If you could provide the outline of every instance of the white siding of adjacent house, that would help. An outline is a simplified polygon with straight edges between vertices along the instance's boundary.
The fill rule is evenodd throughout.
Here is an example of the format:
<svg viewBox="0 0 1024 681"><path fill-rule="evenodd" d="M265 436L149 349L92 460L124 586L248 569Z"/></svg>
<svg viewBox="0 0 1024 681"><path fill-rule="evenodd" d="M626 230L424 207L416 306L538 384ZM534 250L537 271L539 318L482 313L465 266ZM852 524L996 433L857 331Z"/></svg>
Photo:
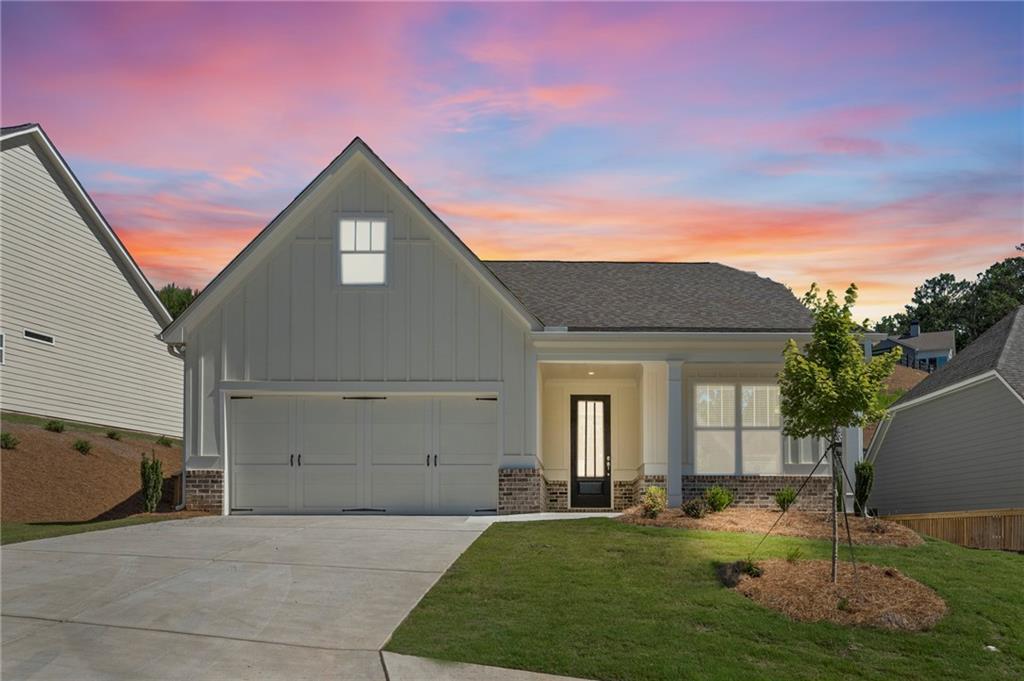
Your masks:
<svg viewBox="0 0 1024 681"><path fill-rule="evenodd" d="M1005 384L995 378L894 412L877 452L873 453L875 464L875 481L868 505L882 514L898 514L980 510L1024 507L1024 404Z"/></svg>
<svg viewBox="0 0 1024 681"><path fill-rule="evenodd" d="M182 362L168 354L166 345L155 337L161 328L80 211L79 206L54 178L39 149L27 140L4 148L0 165L0 327L5 336L4 363L0 368L0 405L1 409L178 436L182 431ZM25 328L55 337L53 346L23 338Z"/></svg>
<svg viewBox="0 0 1024 681"><path fill-rule="evenodd" d="M503 450L506 457L532 456L536 445L535 420L525 418L535 404L536 386L533 355L526 341L527 327L442 240L422 216L367 162L359 157L319 188L295 214L296 225L287 239L255 265L240 284L186 332L186 374L189 435L186 444L190 468L223 466L223 419L218 390L227 382L262 381L338 384L386 382L399 392L403 384L426 383L440 387L458 382L498 382L501 386ZM387 214L389 258L387 287L346 287L336 284L336 232L341 213Z"/></svg>

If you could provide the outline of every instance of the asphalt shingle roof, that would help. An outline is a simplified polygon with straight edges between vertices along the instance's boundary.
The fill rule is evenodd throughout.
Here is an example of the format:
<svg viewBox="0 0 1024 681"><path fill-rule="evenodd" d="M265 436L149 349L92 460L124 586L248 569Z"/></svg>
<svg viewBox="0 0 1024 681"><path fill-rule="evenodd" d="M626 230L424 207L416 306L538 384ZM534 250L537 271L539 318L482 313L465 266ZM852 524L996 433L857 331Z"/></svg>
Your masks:
<svg viewBox="0 0 1024 681"><path fill-rule="evenodd" d="M930 332L920 333L916 336L890 336L888 340L911 348L917 351L923 351L942 350L951 348L955 348L955 331L939 331L937 332Z"/></svg>
<svg viewBox="0 0 1024 681"><path fill-rule="evenodd" d="M1024 397L1024 306L1020 306L990 328L951 360L905 394L896 404L906 402L979 375L994 370L1020 395Z"/></svg>
<svg viewBox="0 0 1024 681"><path fill-rule="evenodd" d="M785 286L766 278L716 263L514 261L484 261L486 265L532 313L546 325L580 331L765 331L798 332L811 330L811 317L808 311Z"/></svg>

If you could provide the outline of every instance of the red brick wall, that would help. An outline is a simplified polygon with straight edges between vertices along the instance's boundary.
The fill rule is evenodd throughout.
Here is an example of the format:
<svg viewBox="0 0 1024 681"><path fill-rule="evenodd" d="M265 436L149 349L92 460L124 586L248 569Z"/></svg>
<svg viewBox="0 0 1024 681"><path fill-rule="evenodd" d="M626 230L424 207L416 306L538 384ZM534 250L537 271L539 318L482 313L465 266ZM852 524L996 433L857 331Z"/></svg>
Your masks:
<svg viewBox="0 0 1024 681"><path fill-rule="evenodd" d="M682 497L684 501L702 494L704 490L716 484L726 488L733 492L735 505L739 506L763 508L775 508L774 493L778 490L787 486L797 490L803 482L806 476L750 476L705 475L701 476L682 476ZM831 507L831 479L827 476L814 476L805 486L793 507L802 510L818 512L828 512Z"/></svg>
<svg viewBox="0 0 1024 681"><path fill-rule="evenodd" d="M186 470L185 475L185 494L187 510L202 511L220 513L223 509L224 479L223 470L215 469L203 469L201 470Z"/></svg>

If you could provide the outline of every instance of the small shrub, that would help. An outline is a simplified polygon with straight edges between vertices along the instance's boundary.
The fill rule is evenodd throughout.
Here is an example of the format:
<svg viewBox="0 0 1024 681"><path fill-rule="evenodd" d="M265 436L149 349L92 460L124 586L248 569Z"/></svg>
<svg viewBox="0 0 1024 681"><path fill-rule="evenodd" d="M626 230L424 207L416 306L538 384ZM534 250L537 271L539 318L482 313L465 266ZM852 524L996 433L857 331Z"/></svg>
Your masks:
<svg viewBox="0 0 1024 681"><path fill-rule="evenodd" d="M156 444L166 447L170 447L173 445L173 441L166 436L162 435L156 439Z"/></svg>
<svg viewBox="0 0 1024 681"><path fill-rule="evenodd" d="M705 517L709 510L707 503L702 497L696 497L690 499L683 504L681 509L686 516L697 519Z"/></svg>
<svg viewBox="0 0 1024 681"><path fill-rule="evenodd" d="M120 441L122 437L119 431L113 430L108 430L106 433L106 437L112 440Z"/></svg>
<svg viewBox="0 0 1024 681"><path fill-rule="evenodd" d="M667 503L667 498L665 488L651 486L645 489L641 499L642 513L645 518L655 518L666 509Z"/></svg>
<svg viewBox="0 0 1024 681"><path fill-rule="evenodd" d="M841 597L839 601L837 606L840 611L846 612L851 611L850 603L848 597Z"/></svg>
<svg viewBox="0 0 1024 681"><path fill-rule="evenodd" d="M4 432L0 432L0 448L7 450L12 450L16 448L20 441L10 432L2 431Z"/></svg>
<svg viewBox="0 0 1024 681"><path fill-rule="evenodd" d="M786 512L796 499L797 495L796 491L791 487L784 487L784 488L777 490L774 495L775 503L782 512Z"/></svg>
<svg viewBox="0 0 1024 681"><path fill-rule="evenodd" d="M867 515L867 504L873 484L874 471L872 462L868 461L861 461L855 465L855 478L854 507L856 515L861 516Z"/></svg>
<svg viewBox="0 0 1024 681"><path fill-rule="evenodd" d="M787 552L786 558L787 562L792 563L796 563L802 556L802 550L798 547L794 547Z"/></svg>
<svg viewBox="0 0 1024 681"><path fill-rule="evenodd" d="M77 439L73 444L73 448L81 454L86 455L91 452L92 446L90 442L86 440L82 439Z"/></svg>
<svg viewBox="0 0 1024 681"><path fill-rule="evenodd" d="M734 494L726 488L719 485L715 485L704 491L704 498L711 511L715 512L719 512L730 506L734 499Z"/></svg>
<svg viewBox="0 0 1024 681"><path fill-rule="evenodd" d="M757 578L763 576L763 569L751 561L741 561L740 569L744 573L752 577Z"/></svg>
<svg viewBox="0 0 1024 681"><path fill-rule="evenodd" d="M163 493L163 484L162 463L152 452L152 457L148 459L143 452L140 464L141 485L145 512L153 512L157 509Z"/></svg>
<svg viewBox="0 0 1024 681"><path fill-rule="evenodd" d="M65 428L65 422L58 420L50 420L45 423L44 429L51 432L58 433L64 432Z"/></svg>

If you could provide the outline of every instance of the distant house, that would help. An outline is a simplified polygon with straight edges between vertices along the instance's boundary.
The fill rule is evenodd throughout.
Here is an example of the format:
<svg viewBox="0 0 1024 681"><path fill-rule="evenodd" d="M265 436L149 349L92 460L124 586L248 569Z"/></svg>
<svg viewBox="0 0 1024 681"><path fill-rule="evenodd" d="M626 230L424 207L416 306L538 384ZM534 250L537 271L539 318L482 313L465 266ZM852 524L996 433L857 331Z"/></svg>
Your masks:
<svg viewBox="0 0 1024 681"><path fill-rule="evenodd" d="M882 423L867 456L875 462L875 485L868 504L883 515L1017 509L1024 508L1024 307L1019 307L983 334L947 364L928 376L893 405L888 419Z"/></svg>
<svg viewBox="0 0 1024 681"><path fill-rule="evenodd" d="M951 331L942 331L921 333L919 321L912 321L909 333L899 336L891 336L872 347L872 354L877 355L892 351L896 346L902 349L900 364L905 366L930 372L942 367L956 355L955 333Z"/></svg>
<svg viewBox="0 0 1024 681"><path fill-rule="evenodd" d="M40 126L32 124L2 128L0 164L0 408L4 410L176 436L182 432L182 363L156 336L172 319L143 274Z"/></svg>

